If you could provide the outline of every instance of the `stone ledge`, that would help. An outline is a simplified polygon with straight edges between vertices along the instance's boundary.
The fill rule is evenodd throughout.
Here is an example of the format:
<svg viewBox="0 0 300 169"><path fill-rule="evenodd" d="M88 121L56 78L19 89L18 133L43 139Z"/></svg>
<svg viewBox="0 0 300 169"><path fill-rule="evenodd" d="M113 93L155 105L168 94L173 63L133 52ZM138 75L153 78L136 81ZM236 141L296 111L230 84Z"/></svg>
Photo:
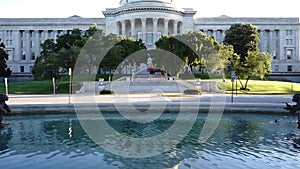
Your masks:
<svg viewBox="0 0 300 169"><path fill-rule="evenodd" d="M96 113L100 110L103 112L107 112L112 113L117 111L115 103L88 103L74 104L28 104L20 105L22 104L10 105L13 115L40 114L73 113L77 112L88 113ZM133 105L134 108L141 111L141 113L147 111L152 105L152 110L161 111L162 106L166 105L164 112L169 112L188 111L197 111L200 113L207 113L211 108L211 103L205 102L200 104L193 102L184 102L182 106L180 102L176 102L162 103L160 102L158 103L147 104L143 103L134 103L130 104L126 103L117 103L118 109L126 110L130 110L129 106ZM256 103L226 103L224 108L222 107L222 103L215 106L213 110L224 109L224 113L253 113L276 114L289 114L284 108L283 110L284 104L278 104Z"/></svg>

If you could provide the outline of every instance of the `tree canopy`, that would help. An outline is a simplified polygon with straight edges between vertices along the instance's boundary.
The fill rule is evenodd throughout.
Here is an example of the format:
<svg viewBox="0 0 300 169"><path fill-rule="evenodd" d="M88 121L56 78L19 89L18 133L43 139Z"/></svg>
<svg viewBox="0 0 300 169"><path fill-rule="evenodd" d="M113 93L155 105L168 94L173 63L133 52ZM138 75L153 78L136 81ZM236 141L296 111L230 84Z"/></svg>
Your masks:
<svg viewBox="0 0 300 169"><path fill-rule="evenodd" d="M62 75L66 74L70 68L74 68L76 61L77 57L79 54L81 49L89 38L90 35L95 31L96 27L91 27L83 36L81 30L77 29L72 30L72 32L59 36L55 42L53 39L48 39L43 43L41 45L42 50L40 56L36 60L33 69L33 74L35 78L43 78L50 79L53 77L58 78Z"/></svg>
<svg viewBox="0 0 300 169"><path fill-rule="evenodd" d="M263 78L271 72L271 63L272 59L270 53L261 53L258 47L259 39L259 35L256 27L250 24L238 23L231 25L230 29L226 31L224 42L225 45L233 45L234 51L239 57L230 58L228 64L230 64L230 69L235 71L236 75L239 77L240 84L242 85L241 89L248 90L247 85L250 78L254 75L258 76ZM241 79L245 79L246 81L243 85Z"/></svg>
<svg viewBox="0 0 300 169"><path fill-rule="evenodd" d="M168 51L172 53L181 59L181 62L185 64L180 67L187 66L193 71L193 68L198 66L201 69L206 68L206 70L213 71L217 70L220 62L219 58L217 56L217 52L215 46L217 43L214 38L204 34L203 32L198 31L194 32L190 32L180 35L170 37L164 36L158 40L155 44L157 48L162 49ZM178 63L171 63L175 65L178 65Z"/></svg>
<svg viewBox="0 0 300 169"><path fill-rule="evenodd" d="M57 78L68 73L69 68L74 69L76 62L78 67L77 71L84 73L92 74L100 70L105 70L110 72L117 69L125 58L136 51L147 48L141 40L135 41L111 34L106 36L102 31L97 29L96 26L93 26L83 34L81 30L75 29L70 33L59 36L55 42L53 39L48 39L41 45L42 49L41 55L36 59L33 71L35 78L43 78L50 79L53 77Z"/></svg>
<svg viewBox="0 0 300 169"><path fill-rule="evenodd" d="M8 60L8 55L6 51L5 50L5 46L3 42L2 43L0 38L0 77L9 77L11 75L12 71L11 72L10 68L7 67L6 60Z"/></svg>
<svg viewBox="0 0 300 169"><path fill-rule="evenodd" d="M240 61L243 62L248 55L248 52L252 52L259 51L258 45L259 41L259 36L257 28L251 24L237 23L236 24L232 24L230 28L226 31L226 34L224 40L224 44L227 45L232 45L236 54L240 55Z"/></svg>

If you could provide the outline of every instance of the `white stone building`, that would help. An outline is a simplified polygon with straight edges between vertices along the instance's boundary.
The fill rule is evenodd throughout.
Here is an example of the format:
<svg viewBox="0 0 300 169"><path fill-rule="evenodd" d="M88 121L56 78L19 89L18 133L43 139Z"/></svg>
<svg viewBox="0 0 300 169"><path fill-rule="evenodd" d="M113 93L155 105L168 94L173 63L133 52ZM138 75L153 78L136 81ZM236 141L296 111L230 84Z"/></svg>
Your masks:
<svg viewBox="0 0 300 169"><path fill-rule="evenodd" d="M190 31L200 30L209 35L214 36L218 42L222 42L225 35L225 31L233 24L237 22L250 23L258 27L260 38L260 49L264 52L269 52L273 54L272 74L288 75L292 75L300 74L299 43L299 18L233 18L225 16L221 16L216 18L197 18L193 16L197 13L191 8L178 9L172 5L172 0L120 0L120 6L116 8L109 8L102 12L106 18L82 18L78 16L74 16L67 18L0 18L0 38L5 44L9 57L8 64L14 74L25 75L30 75L34 61L39 55L41 50L40 45L44 40L49 38L56 39L58 35L61 35L76 28L87 30L91 25L95 24L107 34L116 34L143 40L148 48L154 48L154 42L159 39L162 35L172 35L181 34Z"/></svg>

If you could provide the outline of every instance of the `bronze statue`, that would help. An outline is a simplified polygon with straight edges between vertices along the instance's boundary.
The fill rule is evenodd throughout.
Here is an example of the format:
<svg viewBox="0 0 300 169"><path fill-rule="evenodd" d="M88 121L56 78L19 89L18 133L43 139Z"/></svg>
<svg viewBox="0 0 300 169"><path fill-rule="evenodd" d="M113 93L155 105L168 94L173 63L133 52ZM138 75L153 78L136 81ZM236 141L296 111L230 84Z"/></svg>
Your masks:
<svg viewBox="0 0 300 169"><path fill-rule="evenodd" d="M10 113L11 111L9 107L5 102L8 101L8 96L4 94L0 94L0 128L4 126L4 124L2 124L3 119L3 115Z"/></svg>
<svg viewBox="0 0 300 169"><path fill-rule="evenodd" d="M295 104L297 105L291 105L287 103L286 102L286 107L283 109L288 110L289 110L291 114L296 113L299 109L300 111L300 94L294 94L292 101L297 103Z"/></svg>

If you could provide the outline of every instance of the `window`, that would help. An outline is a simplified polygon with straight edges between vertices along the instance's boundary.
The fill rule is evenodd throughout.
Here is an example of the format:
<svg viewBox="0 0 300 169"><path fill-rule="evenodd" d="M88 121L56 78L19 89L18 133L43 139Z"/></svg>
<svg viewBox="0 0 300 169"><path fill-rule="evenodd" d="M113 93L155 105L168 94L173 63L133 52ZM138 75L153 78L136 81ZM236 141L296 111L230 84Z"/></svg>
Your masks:
<svg viewBox="0 0 300 169"><path fill-rule="evenodd" d="M274 72L279 72L279 65L275 65L274 68Z"/></svg>
<svg viewBox="0 0 300 169"><path fill-rule="evenodd" d="M27 52L23 51L22 56L22 60L26 60L26 53Z"/></svg>
<svg viewBox="0 0 300 169"><path fill-rule="evenodd" d="M293 36L293 31L291 30L286 30L286 36L289 37Z"/></svg>
<svg viewBox="0 0 300 169"><path fill-rule="evenodd" d="M293 54L293 50L291 49L287 49L286 52L286 58L290 60L291 58L292 60Z"/></svg>
<svg viewBox="0 0 300 169"><path fill-rule="evenodd" d="M162 32L157 32L157 37L158 39L162 37Z"/></svg>
<svg viewBox="0 0 300 169"><path fill-rule="evenodd" d="M36 45L35 41L31 41L31 48L34 48Z"/></svg>
<svg viewBox="0 0 300 169"><path fill-rule="evenodd" d="M21 41L21 48L25 48L26 46L26 45L25 41Z"/></svg>
<svg viewBox="0 0 300 169"><path fill-rule="evenodd" d="M12 35L13 31L6 31L6 37L12 37Z"/></svg>
<svg viewBox="0 0 300 169"><path fill-rule="evenodd" d="M20 31L21 37L21 38L25 38L26 34L25 36L25 31Z"/></svg>
<svg viewBox="0 0 300 169"><path fill-rule="evenodd" d="M20 72L25 72L24 66L20 66Z"/></svg>
<svg viewBox="0 0 300 169"><path fill-rule="evenodd" d="M142 32L138 32L137 39L142 39Z"/></svg>
<svg viewBox="0 0 300 169"><path fill-rule="evenodd" d="M30 31L31 38L35 38L36 34L36 32L34 31Z"/></svg>
<svg viewBox="0 0 300 169"><path fill-rule="evenodd" d="M273 51L273 59L277 59L277 51Z"/></svg>
<svg viewBox="0 0 300 169"><path fill-rule="evenodd" d="M31 60L35 60L35 53L33 51L31 54Z"/></svg>
<svg viewBox="0 0 300 169"><path fill-rule="evenodd" d="M286 45L293 45L293 39L286 39Z"/></svg>
<svg viewBox="0 0 300 169"><path fill-rule="evenodd" d="M147 32L146 41L147 44L152 44L153 42L153 36L152 32Z"/></svg>
<svg viewBox="0 0 300 169"><path fill-rule="evenodd" d="M287 71L290 72L292 72L292 66L290 65L287 66Z"/></svg>
<svg viewBox="0 0 300 169"><path fill-rule="evenodd" d="M6 52L8 55L8 60L13 60L13 50L6 50Z"/></svg>
<svg viewBox="0 0 300 169"><path fill-rule="evenodd" d="M44 31L40 31L40 37L41 39L45 39L45 32Z"/></svg>

